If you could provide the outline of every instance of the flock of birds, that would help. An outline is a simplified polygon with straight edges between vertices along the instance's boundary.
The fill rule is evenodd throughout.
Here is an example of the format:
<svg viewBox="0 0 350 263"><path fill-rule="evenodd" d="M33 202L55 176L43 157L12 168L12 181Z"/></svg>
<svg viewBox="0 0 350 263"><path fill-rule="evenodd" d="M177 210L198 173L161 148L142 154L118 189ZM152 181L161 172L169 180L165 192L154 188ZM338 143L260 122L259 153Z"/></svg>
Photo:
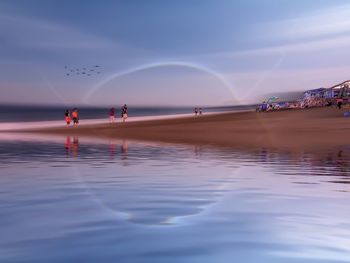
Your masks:
<svg viewBox="0 0 350 263"><path fill-rule="evenodd" d="M97 65L95 65L91 67L75 68L71 68L67 66L64 66L66 76L80 75L83 76L90 76L98 74L101 74L101 66Z"/></svg>

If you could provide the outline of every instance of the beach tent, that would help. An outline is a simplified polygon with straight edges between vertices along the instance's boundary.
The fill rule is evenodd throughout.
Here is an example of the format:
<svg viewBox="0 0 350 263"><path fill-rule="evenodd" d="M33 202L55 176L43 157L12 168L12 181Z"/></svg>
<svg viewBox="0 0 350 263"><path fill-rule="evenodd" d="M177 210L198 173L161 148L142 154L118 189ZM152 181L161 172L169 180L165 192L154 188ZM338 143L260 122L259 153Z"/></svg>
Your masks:
<svg viewBox="0 0 350 263"><path fill-rule="evenodd" d="M267 103L272 102L274 102L279 99L278 97L274 96L270 97L267 101Z"/></svg>

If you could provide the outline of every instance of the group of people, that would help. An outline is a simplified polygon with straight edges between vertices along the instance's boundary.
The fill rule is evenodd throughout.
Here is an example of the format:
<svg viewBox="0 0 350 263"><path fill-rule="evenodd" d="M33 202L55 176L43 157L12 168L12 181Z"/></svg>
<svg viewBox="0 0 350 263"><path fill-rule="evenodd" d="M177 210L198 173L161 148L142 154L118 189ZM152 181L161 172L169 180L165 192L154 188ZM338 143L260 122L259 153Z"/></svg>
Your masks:
<svg viewBox="0 0 350 263"><path fill-rule="evenodd" d="M121 117L123 120L124 123L128 117L128 108L126 104L125 103L121 109ZM116 111L114 107L112 107L109 112L110 122L111 123L115 123L116 119Z"/></svg>
<svg viewBox="0 0 350 263"><path fill-rule="evenodd" d="M278 110L280 109L280 105L276 103L267 103L266 101L262 101L264 102L256 106L256 112L262 112L274 110Z"/></svg>
<svg viewBox="0 0 350 263"><path fill-rule="evenodd" d="M65 112L65 117L66 125L68 128L73 120L73 126L76 127L79 123L79 115L78 110L79 109L75 108L72 110L67 109ZM125 103L121 109L121 117L123 120L124 123L128 117L128 108L126 104ZM109 118L111 123L115 123L116 119L116 111L114 107L112 107L109 111Z"/></svg>
<svg viewBox="0 0 350 263"><path fill-rule="evenodd" d="M200 115L202 115L203 111L202 113L202 108L197 108L197 106L194 110L195 116Z"/></svg>
<svg viewBox="0 0 350 263"><path fill-rule="evenodd" d="M68 108L65 112L65 119L67 127L69 126L72 120L73 120L73 125L74 127L78 125L79 121L79 116L78 109L76 108L74 108L71 112Z"/></svg>

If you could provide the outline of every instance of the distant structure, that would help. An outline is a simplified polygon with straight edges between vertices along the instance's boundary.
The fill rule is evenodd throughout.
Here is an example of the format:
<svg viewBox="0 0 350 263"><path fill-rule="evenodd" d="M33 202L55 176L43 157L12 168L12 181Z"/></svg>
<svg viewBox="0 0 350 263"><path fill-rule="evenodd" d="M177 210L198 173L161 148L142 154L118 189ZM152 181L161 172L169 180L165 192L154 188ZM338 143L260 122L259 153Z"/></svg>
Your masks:
<svg viewBox="0 0 350 263"><path fill-rule="evenodd" d="M350 80L348 80L341 83L335 85L329 88L322 88L304 91L303 98L307 99L308 98L312 97L317 98L331 99L340 98L346 98L350 97Z"/></svg>
<svg viewBox="0 0 350 263"><path fill-rule="evenodd" d="M350 79L341 83L335 85L329 88L322 88L310 90L305 91L300 101L302 106L302 107L332 105L339 102L340 99L344 103L348 103L350 95Z"/></svg>
<svg viewBox="0 0 350 263"><path fill-rule="evenodd" d="M299 108L320 107L336 105L341 109L341 105L346 105L350 104L350 79L345 81L337 84L328 88L321 88L313 89L305 91L299 99L295 101L283 101L271 100L271 98L265 102L265 101L257 106L256 109L257 112L274 110L278 110L290 108Z"/></svg>
<svg viewBox="0 0 350 263"><path fill-rule="evenodd" d="M326 89L327 88L317 88L319 89L314 89L305 91L303 94L303 100L306 100L312 98L324 98L324 93Z"/></svg>
<svg viewBox="0 0 350 263"><path fill-rule="evenodd" d="M346 98L350 97L350 80L348 80L341 83L335 85L329 88L324 91L324 98L328 99L341 98Z"/></svg>

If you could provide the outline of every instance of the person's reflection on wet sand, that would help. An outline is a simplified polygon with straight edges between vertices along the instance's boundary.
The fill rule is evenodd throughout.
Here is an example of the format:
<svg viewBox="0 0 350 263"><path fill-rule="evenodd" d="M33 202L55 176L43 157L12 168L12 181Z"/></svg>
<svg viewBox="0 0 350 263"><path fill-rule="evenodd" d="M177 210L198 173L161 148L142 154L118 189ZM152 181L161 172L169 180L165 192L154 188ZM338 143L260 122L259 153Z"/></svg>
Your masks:
<svg viewBox="0 0 350 263"><path fill-rule="evenodd" d="M74 136L73 141L73 157L76 157L78 155L79 145L79 138L76 136Z"/></svg>
<svg viewBox="0 0 350 263"><path fill-rule="evenodd" d="M127 141L124 140L121 146L121 150L122 156L123 159L127 159L128 151L128 145Z"/></svg>
<svg viewBox="0 0 350 263"><path fill-rule="evenodd" d="M263 148L261 148L261 150L259 154L260 160L260 162L264 162L263 163L267 162L269 158L268 157L268 153L267 149Z"/></svg>
<svg viewBox="0 0 350 263"><path fill-rule="evenodd" d="M70 154L71 144L71 140L70 136L67 136L66 138L65 147L67 156L71 155Z"/></svg>
<svg viewBox="0 0 350 263"><path fill-rule="evenodd" d="M124 140L122 144L120 150L121 148L121 159L123 162L121 163L125 166L129 165L128 164L127 162L128 156L128 145L127 141Z"/></svg>
<svg viewBox="0 0 350 263"><path fill-rule="evenodd" d="M342 176L347 177L349 177L350 176L349 171L349 160L347 154L347 152L342 149L341 151L340 149L337 155L338 156L337 161L337 165L341 170Z"/></svg>
<svg viewBox="0 0 350 263"><path fill-rule="evenodd" d="M194 148L194 152L196 157L201 157L202 153L202 146L200 145L195 145Z"/></svg>
<svg viewBox="0 0 350 263"><path fill-rule="evenodd" d="M337 157L338 155L337 164L341 166L343 165L343 157L342 159L343 155L343 150L339 150L338 154Z"/></svg>
<svg viewBox="0 0 350 263"><path fill-rule="evenodd" d="M110 159L113 160L115 159L116 151L116 144L112 141L110 141L109 147Z"/></svg>

